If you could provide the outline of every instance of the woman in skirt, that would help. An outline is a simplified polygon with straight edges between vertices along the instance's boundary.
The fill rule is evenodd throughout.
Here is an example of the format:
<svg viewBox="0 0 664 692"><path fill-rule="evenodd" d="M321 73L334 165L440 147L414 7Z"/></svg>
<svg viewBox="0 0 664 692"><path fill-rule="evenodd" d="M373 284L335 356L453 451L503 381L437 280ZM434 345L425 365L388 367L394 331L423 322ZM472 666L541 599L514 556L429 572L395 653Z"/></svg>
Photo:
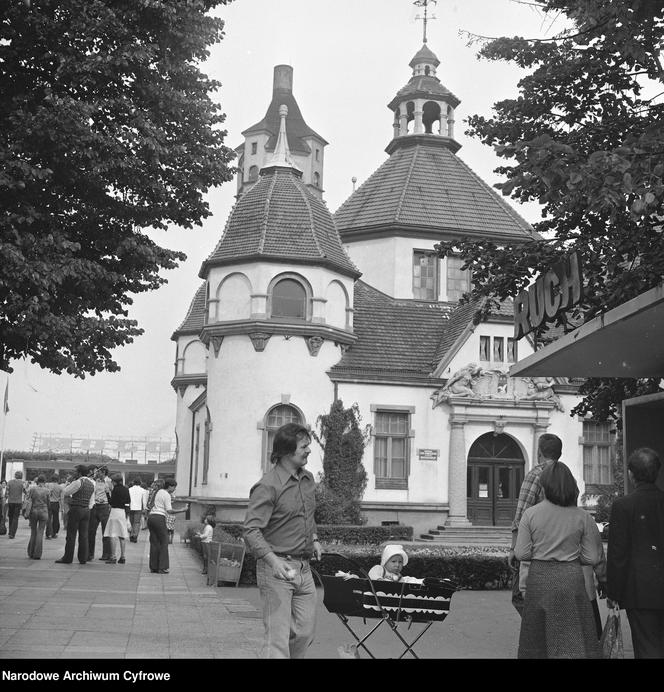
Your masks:
<svg viewBox="0 0 664 692"><path fill-rule="evenodd" d="M106 564L125 564L125 541L129 536L127 525L128 514L130 503L130 498L129 489L123 484L123 480L121 474L114 474L111 478L113 485L113 489L109 501L111 509L110 514L104 532L104 537L109 537L111 546L111 557L106 560ZM118 542L120 558L117 558L118 552Z"/></svg>
<svg viewBox="0 0 664 692"><path fill-rule="evenodd" d="M555 460L547 466L540 477L545 499L525 511L520 522L515 549L515 556L521 563L520 585L525 598L519 641L518 658L601 658L592 607L586 588L582 565L599 565L603 556L601 537L592 516L584 509L576 506L579 490L572 473L564 463Z"/></svg>

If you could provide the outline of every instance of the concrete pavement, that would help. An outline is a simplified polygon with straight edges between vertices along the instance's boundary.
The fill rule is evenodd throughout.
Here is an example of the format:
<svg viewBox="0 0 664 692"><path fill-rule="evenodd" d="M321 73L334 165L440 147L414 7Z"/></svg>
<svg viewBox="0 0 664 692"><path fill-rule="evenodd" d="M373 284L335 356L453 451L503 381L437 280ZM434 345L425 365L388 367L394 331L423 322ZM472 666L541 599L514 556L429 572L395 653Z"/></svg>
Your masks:
<svg viewBox="0 0 664 692"><path fill-rule="evenodd" d="M97 559L85 565L54 564L64 551L64 533L54 540L45 540L42 560L27 559L28 523L21 518L15 540L0 535L0 659L183 659L250 659L258 656L262 634L259 593L257 587L206 587L199 556L186 544L180 542L177 533L170 549L170 575L151 574L148 565L148 533L142 530L138 544L127 542L126 565L108 565ZM453 596L449 617L442 623L434 623L414 648L420 658L473 659L516 659L520 620L511 604L509 591L460 591ZM355 641L338 617L326 611L319 590L316 635L307 658L327 659L338 658L338 647ZM366 643L376 658L398 658L405 648L385 624ZM377 621L354 618L349 623L359 637ZM399 626L403 637L410 642L417 636L423 625ZM633 657L627 619L623 614L626 657ZM606 612L604 601L599 601L603 619Z"/></svg>

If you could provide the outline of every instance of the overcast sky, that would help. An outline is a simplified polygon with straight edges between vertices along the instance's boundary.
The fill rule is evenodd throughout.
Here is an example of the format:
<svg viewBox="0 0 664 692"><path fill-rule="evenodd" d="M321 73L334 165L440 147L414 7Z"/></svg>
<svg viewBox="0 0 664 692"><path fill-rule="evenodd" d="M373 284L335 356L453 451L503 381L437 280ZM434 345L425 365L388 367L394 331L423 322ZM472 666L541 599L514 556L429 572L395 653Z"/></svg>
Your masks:
<svg viewBox="0 0 664 692"><path fill-rule="evenodd" d="M216 12L226 20L225 39L213 49L202 70L223 84L215 95L227 116L227 145L234 148L242 142L241 131L261 120L271 99L273 69L276 64L290 64L294 70L294 94L307 124L327 140L324 177L325 198L331 213L352 193L352 176L361 184L387 157L384 150L392 138L392 115L386 105L411 76L410 60L422 44L422 22L415 19L422 12L407 0L238 0ZM234 201L235 181L210 192L209 200L213 215L200 227L190 230L173 229L153 236L160 244L186 252L188 259L178 269L165 274L169 283L158 291L136 297L131 314L146 331L132 344L114 352L122 372L100 374L80 380L67 375L55 376L25 361L17 362L9 384L9 405L4 444L5 449L31 450L34 433L98 437L128 436L174 438L176 395L170 385L174 372L174 343L169 338L182 321L201 279L197 276L202 262L218 242ZM472 114L490 115L493 102L515 96L521 72L513 66L476 60L477 46L469 46L459 30L487 36L513 35L540 37L562 30L560 20L553 27L531 5L510 0L442 0L432 9L436 19L428 23L428 45L442 62L437 73L442 83L462 101L456 111L455 138L463 145L458 155L490 185L498 181L493 169L500 163L491 149L465 136L465 119ZM538 220L537 206L515 207L530 223Z"/></svg>

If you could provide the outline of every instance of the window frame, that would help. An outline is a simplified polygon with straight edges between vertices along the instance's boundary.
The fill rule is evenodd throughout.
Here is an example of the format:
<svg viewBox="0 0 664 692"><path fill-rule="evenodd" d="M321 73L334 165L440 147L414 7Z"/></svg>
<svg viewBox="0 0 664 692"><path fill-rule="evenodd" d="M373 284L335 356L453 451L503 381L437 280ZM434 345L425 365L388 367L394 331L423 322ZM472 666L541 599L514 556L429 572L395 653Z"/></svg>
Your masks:
<svg viewBox="0 0 664 692"><path fill-rule="evenodd" d="M414 300L430 301L438 301L440 286L440 262L438 257L434 250L430 249L413 248L412 254L411 275L411 282L413 294ZM428 258L433 259L433 295L430 297L421 297L416 295L416 290L430 290L425 287L415 285L416 278L415 271L416 266L423 267L421 264L416 265L416 259L419 255ZM422 273L417 279L421 281Z"/></svg>
<svg viewBox="0 0 664 692"><path fill-rule="evenodd" d="M311 321L312 317L312 290L309 284L301 275L291 272L287 272L274 277L270 283L268 289L268 298L267 313L270 319L279 320L277 321L306 322ZM304 317L294 317L274 314L274 290L281 282L286 280L290 280L300 285L304 292Z"/></svg>
<svg viewBox="0 0 664 692"><path fill-rule="evenodd" d="M463 270L467 276L467 285L465 290L457 297L451 298L451 293L456 293L457 288L450 289L450 281L456 281L461 280L456 278L450 278L450 261L460 261L463 265L463 260L460 256L451 254L447 256L446 269L446 298L448 302L458 302L463 294L471 290L472 284L472 279L470 269ZM459 267L458 271L462 271Z"/></svg>
<svg viewBox="0 0 664 692"><path fill-rule="evenodd" d="M371 405L374 420L372 428L373 446L373 469L376 489L407 489L411 470L412 446L412 440L414 433L412 427L412 417L415 411L415 407ZM397 438L404 440L404 477L400 478L390 475L392 471L392 440ZM401 433L379 432L378 418L382 415L400 415L405 416L405 433ZM386 461L388 476L379 476L378 444L377 439L387 439L386 456Z"/></svg>
<svg viewBox="0 0 664 692"><path fill-rule="evenodd" d="M613 469L615 458L615 429L609 421L599 421L591 419L581 419L582 431L579 441L581 448L582 470L584 483L588 486L612 486L615 480ZM589 435L586 426L594 425L596 431L599 426L605 426L606 440L597 439L595 435ZM603 465L600 455L599 449L608 450L607 461ZM590 451L591 459L589 465L586 461L586 452ZM606 472L608 480L602 481L602 469Z"/></svg>

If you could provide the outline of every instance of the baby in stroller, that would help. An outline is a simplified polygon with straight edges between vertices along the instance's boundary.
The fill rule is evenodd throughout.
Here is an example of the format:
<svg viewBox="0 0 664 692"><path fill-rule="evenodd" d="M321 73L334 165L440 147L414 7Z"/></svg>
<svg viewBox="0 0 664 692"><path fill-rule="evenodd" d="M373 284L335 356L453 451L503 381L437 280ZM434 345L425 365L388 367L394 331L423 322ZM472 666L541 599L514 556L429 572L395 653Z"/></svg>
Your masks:
<svg viewBox="0 0 664 692"><path fill-rule="evenodd" d="M401 573L403 568L408 562L408 557L402 545L398 544L387 544L383 551L380 564L371 568L368 575L371 580L386 580L402 582L423 584L424 580L408 576L403 576Z"/></svg>
<svg viewBox="0 0 664 692"><path fill-rule="evenodd" d="M408 583L423 584L425 580L403 575L401 573L403 568L408 562L408 557L402 545L398 544L387 544L383 551L380 564L373 566L368 573L369 580L384 580ZM338 571L335 576L343 577L345 579L357 578L357 575L348 572Z"/></svg>

